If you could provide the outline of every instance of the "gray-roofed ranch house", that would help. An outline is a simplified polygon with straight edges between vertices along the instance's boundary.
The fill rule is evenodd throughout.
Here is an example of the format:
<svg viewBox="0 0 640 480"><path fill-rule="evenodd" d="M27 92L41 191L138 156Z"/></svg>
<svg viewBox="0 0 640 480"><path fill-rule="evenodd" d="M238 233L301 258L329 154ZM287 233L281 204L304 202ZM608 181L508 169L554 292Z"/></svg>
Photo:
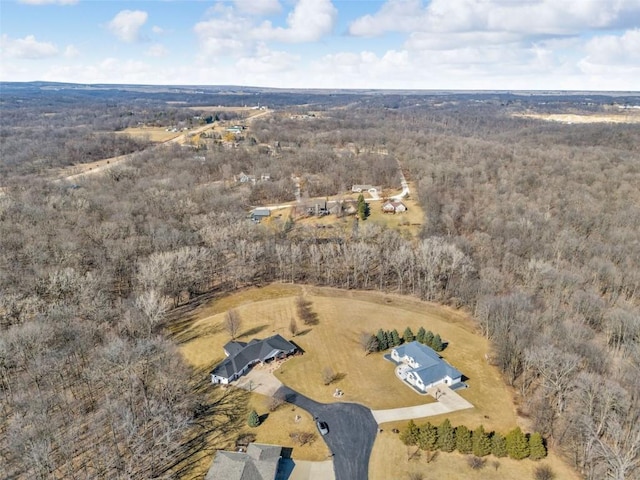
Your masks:
<svg viewBox="0 0 640 480"><path fill-rule="evenodd" d="M246 453L242 452L218 451L204 480L275 480L277 473L283 447L272 445L252 443L248 445Z"/></svg>
<svg viewBox="0 0 640 480"><path fill-rule="evenodd" d="M251 366L261 362L266 362L278 358L283 358L296 352L296 346L282 337L281 335L277 334L262 340L254 339L248 343L236 341L228 342L223 348L227 358L219 364L210 372L212 384L227 384L247 372Z"/></svg>
<svg viewBox="0 0 640 480"><path fill-rule="evenodd" d="M443 384L450 386L454 385L462 381L462 374L444 360L431 348L416 341L415 341L393 348L391 352L391 357L396 363L405 364L397 368L399 377L423 392L434 385Z"/></svg>

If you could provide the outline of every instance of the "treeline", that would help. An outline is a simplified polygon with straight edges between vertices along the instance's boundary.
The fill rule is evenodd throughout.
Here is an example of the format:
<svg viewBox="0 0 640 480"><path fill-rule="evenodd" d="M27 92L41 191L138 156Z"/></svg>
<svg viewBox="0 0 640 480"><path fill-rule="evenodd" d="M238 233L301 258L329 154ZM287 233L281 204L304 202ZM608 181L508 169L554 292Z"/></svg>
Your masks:
<svg viewBox="0 0 640 480"><path fill-rule="evenodd" d="M457 451L463 454L472 454L477 457L483 457L491 454L498 458L507 457L517 460L528 458L532 460L539 460L547 456L547 452L544 440L540 433L524 434L519 426L504 435L498 432L486 432L482 424L472 431L462 424L454 428L447 418L440 425L434 425L429 422L417 426L414 421L410 420L407 426L400 433L400 439L405 445L418 446L421 450L430 451L440 450L444 452L450 452Z"/></svg>
<svg viewBox="0 0 640 480"><path fill-rule="evenodd" d="M186 473L177 466L198 443L201 411L219 411L220 423L229 419L222 406L187 388L189 373L163 330L167 311L201 294L278 281L397 292L465 308L476 315L481 331L493 341L493 360L518 393L519 410L551 445L563 451L585 478L634 478L640 464L640 349L639 345L640 227L640 171L637 160L640 132L625 126L615 130L621 141L598 139L599 145L588 143L593 128L541 124L504 117L500 109L463 106L458 112L418 107L385 110L375 107L332 110L326 123L297 122L294 136L285 119L256 123L260 143L278 140L278 129L293 147L272 163L249 144L233 151L209 150L203 161L184 148L151 149L138 154L128 163L70 186L35 178L7 178L0 196L0 424L0 454L8 478L174 478ZM364 221L356 229L330 237L278 218L267 227L246 220L251 191L219 180L258 163L285 176L313 164L318 176L330 177L383 145L386 152L372 154L382 159L399 159L427 212L426 227L418 240ZM351 142L360 148L340 157L305 157L307 151L336 152ZM366 179L366 161L357 176Z"/></svg>
<svg viewBox="0 0 640 480"><path fill-rule="evenodd" d="M384 351L388 349L393 348L402 344L416 341L429 347L437 352L441 352L445 346L439 334L428 331L421 326L415 335L410 327L406 327L401 338L397 329L389 330L379 329L374 337L377 351Z"/></svg>

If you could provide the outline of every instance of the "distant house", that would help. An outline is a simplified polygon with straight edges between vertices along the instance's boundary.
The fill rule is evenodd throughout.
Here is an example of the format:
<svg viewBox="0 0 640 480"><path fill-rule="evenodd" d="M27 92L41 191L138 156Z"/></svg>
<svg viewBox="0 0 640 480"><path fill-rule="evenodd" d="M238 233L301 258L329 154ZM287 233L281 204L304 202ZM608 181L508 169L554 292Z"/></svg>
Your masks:
<svg viewBox="0 0 640 480"><path fill-rule="evenodd" d="M242 183L256 183L256 177L252 175L245 174L244 172L240 172L235 178L237 182Z"/></svg>
<svg viewBox="0 0 640 480"><path fill-rule="evenodd" d="M260 180L263 181L270 181L271 179L271 178L270 174L262 174Z"/></svg>
<svg viewBox="0 0 640 480"><path fill-rule="evenodd" d="M371 185L352 185L352 192L357 193L367 192L372 189L375 189L375 187Z"/></svg>
<svg viewBox="0 0 640 480"><path fill-rule="evenodd" d="M223 348L227 358L219 364L210 372L212 384L226 384L238 378L248 371L250 367L258 363L264 363L279 358L284 358L294 353L297 349L295 345L285 339L281 335L277 334L262 340L254 339L249 343L234 341L227 343Z"/></svg>
<svg viewBox="0 0 640 480"><path fill-rule="evenodd" d="M273 445L253 443L248 445L246 452L234 452L218 450L207 474L204 480L275 480L278 476L282 453L282 447Z"/></svg>
<svg viewBox="0 0 640 480"><path fill-rule="evenodd" d="M387 201L382 205L382 209L384 213L394 213L392 214L406 212L407 208L405 204L399 201Z"/></svg>
<svg viewBox="0 0 640 480"><path fill-rule="evenodd" d="M262 220L271 216L271 211L267 208L255 208L251 213L251 218L255 223L259 223Z"/></svg>
<svg viewBox="0 0 640 480"><path fill-rule="evenodd" d="M314 215L319 217L330 214L328 206L327 201L323 200L318 200L312 204L307 207L307 215Z"/></svg>
<svg viewBox="0 0 640 480"><path fill-rule="evenodd" d="M429 388L441 384L451 386L462 382L462 374L456 369L443 360L433 349L416 341L409 343L393 348L391 352L391 356L392 360L401 365L396 369L397 373L402 379L423 392Z"/></svg>

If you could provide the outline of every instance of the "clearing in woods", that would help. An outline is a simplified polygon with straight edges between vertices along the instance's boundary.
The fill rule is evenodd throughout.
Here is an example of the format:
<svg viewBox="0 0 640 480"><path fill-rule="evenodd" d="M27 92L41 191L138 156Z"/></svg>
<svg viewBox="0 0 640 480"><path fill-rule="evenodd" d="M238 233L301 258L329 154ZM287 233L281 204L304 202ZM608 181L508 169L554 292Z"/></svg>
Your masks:
<svg viewBox="0 0 640 480"><path fill-rule="evenodd" d="M398 408L432 402L433 398L415 393L395 377L393 365L382 358L382 353L365 354L360 344L361 332L375 333L379 328L396 329L402 334L408 325L415 333L420 326L439 334L448 345L441 355L467 377L469 388L457 392L474 405L473 409L447 414L453 425L463 424L473 429L482 423L486 429L505 433L519 424L527 430L527 423L517 417L512 390L505 385L497 369L488 363L485 356L490 350L488 341L476 333L474 324L468 315L450 308L398 295L284 284L273 284L262 288L251 288L211 301L171 324L171 333L186 361L203 375L224 358L222 347L230 338L223 325L225 312L234 307L242 319L241 341L266 337L278 333L300 346L305 353L285 361L274 373L282 383L320 402L357 402L374 409ZM253 432L257 434L257 441L294 447L293 458L319 460L326 454L324 443L319 438L312 446L296 447L289 438L289 432L299 429L313 431L313 424L301 411L294 412L288 404L271 414L266 407L267 397L253 393L237 396L242 412L248 411L249 404L261 415L268 414L264 424ZM390 430L404 427L406 422L382 424L383 431L377 439L371 459L370 479L396 478L398 472L410 472L419 466L424 471L426 459L408 461L406 448ZM530 479L534 463L529 461L517 462L501 459L499 469L484 468L480 477L453 454L441 454L440 458L428 465L428 469L441 472L440 478L505 478L504 474ZM296 300L301 295L309 301L318 321L317 325L304 325L297 313ZM556 472L567 472L562 478L574 478L570 470L553 453L548 460ZM328 386L323 383L323 370L328 367L336 374L337 380ZM289 330L292 317L297 323L299 333L293 337ZM228 437L215 448L228 448L232 438ZM208 455L202 458L202 468L206 469L212 457ZM332 396L337 387L345 393L340 399ZM209 386L212 396L219 395L220 387ZM439 423L443 418L431 417L431 423ZM294 423L295 414L301 416L300 423ZM244 423L242 431L251 431Z"/></svg>

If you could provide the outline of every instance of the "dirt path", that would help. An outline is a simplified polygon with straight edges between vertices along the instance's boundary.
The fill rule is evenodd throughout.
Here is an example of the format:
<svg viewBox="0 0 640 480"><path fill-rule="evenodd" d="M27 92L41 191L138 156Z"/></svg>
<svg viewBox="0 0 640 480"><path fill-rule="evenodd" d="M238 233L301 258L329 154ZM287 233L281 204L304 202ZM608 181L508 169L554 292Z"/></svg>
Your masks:
<svg viewBox="0 0 640 480"><path fill-rule="evenodd" d="M118 165L132 158L135 154L140 152L129 154L103 159L93 162L84 164L76 165L63 169L61 175L56 181L74 181L86 175L91 175L102 172L116 165ZM187 131L175 137L151 146L147 149L157 148L161 146L174 144L183 145L192 137L211 129L215 129L216 125L212 124L208 124L192 130ZM264 110L245 119L247 123L251 123L254 119L262 117L272 113L272 110Z"/></svg>

